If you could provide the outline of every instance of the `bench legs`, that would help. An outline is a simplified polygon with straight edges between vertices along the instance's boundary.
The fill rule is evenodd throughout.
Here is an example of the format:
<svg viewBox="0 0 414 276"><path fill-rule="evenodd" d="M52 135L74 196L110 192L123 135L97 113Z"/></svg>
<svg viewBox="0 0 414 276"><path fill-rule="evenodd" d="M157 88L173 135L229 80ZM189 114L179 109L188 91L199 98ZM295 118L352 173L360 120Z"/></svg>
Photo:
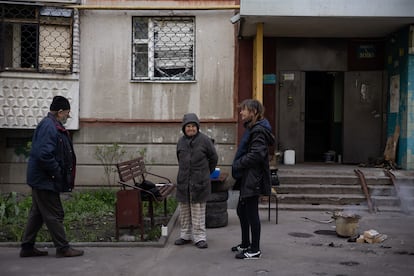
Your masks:
<svg viewBox="0 0 414 276"><path fill-rule="evenodd" d="M164 199L164 215L166 218L167 214L167 199Z"/></svg>
<svg viewBox="0 0 414 276"><path fill-rule="evenodd" d="M153 200L151 199L149 199L148 211L150 219L151 227L152 229L154 226L154 219L153 204Z"/></svg>
<svg viewBox="0 0 414 276"><path fill-rule="evenodd" d="M275 223L278 224L278 199L277 194L273 193L271 193L268 197L268 220L270 221L271 202L272 197L273 198L275 199L276 209L275 214L276 212L275 217Z"/></svg>
<svg viewBox="0 0 414 276"><path fill-rule="evenodd" d="M153 202L154 200L150 198L148 201L148 212L150 219L151 224L151 228L153 228L155 224L154 219L154 202ZM163 201L164 215L166 218L167 214L167 199L166 197Z"/></svg>

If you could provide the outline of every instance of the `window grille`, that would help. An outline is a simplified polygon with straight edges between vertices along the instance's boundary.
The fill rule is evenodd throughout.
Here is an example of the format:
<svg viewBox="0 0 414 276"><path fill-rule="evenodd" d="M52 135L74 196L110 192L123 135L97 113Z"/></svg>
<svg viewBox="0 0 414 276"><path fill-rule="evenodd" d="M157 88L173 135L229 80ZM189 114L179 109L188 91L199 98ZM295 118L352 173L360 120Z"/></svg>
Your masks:
<svg viewBox="0 0 414 276"><path fill-rule="evenodd" d="M19 5L12 5L0 4L0 70L7 71L52 72L71 72L72 68L72 38L73 10L64 8L52 7L46 7Z"/></svg>
<svg viewBox="0 0 414 276"><path fill-rule="evenodd" d="M132 54L132 80L151 80L174 81L187 81L194 80L194 43L195 39L194 30L194 17L133 17Z"/></svg>

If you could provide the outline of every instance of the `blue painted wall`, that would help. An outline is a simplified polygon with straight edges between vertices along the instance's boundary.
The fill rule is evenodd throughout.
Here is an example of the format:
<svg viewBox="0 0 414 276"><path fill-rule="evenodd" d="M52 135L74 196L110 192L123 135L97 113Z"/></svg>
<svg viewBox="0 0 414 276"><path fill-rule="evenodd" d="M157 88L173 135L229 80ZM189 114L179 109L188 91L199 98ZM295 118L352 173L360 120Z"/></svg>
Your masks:
<svg viewBox="0 0 414 276"><path fill-rule="evenodd" d="M398 112L390 113L390 85L388 88L388 108L387 137L392 136L397 125L400 125L400 133L397 150L396 163L404 169L414 169L414 156L413 152L414 146L414 67L414 55L408 53L409 41L409 27L405 27L388 38L386 52L387 64L386 68L388 73L388 83L391 84L391 76L399 75L400 79L400 83L399 108Z"/></svg>

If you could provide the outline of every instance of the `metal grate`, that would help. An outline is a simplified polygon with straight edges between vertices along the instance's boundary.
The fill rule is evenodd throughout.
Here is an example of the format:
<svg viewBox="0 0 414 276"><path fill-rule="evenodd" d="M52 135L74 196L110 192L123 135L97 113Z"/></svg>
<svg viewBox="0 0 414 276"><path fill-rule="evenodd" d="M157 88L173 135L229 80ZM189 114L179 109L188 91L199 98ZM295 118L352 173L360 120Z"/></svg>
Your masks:
<svg viewBox="0 0 414 276"><path fill-rule="evenodd" d="M132 79L139 80L181 80L183 81L194 80L194 17L133 17L132 72Z"/></svg>
<svg viewBox="0 0 414 276"><path fill-rule="evenodd" d="M73 10L64 8L0 4L0 69L10 71L58 72L71 72L72 66L72 36Z"/></svg>

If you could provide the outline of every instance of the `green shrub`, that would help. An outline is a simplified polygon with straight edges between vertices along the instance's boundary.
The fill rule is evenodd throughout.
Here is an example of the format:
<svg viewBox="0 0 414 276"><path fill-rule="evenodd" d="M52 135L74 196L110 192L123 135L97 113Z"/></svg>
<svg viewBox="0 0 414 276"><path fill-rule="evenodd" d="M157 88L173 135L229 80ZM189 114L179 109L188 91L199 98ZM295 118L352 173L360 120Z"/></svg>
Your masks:
<svg viewBox="0 0 414 276"><path fill-rule="evenodd" d="M96 146L94 155L97 160L100 161L104 168L105 178L106 176L107 185L110 186L115 180L115 173L116 171L115 164L119 162L122 158L126 152L124 148L115 142L114 144L110 145Z"/></svg>
<svg viewBox="0 0 414 276"><path fill-rule="evenodd" d="M64 208L65 214L64 224L68 240L72 242L114 241L115 237L115 216L116 190L106 189L83 191L70 193L62 195L62 203ZM17 193L9 193L0 196L0 242L16 242L20 241L27 222L27 218L31 207L31 196L18 195ZM160 236L159 225L151 229L148 222L145 228L146 240L157 240ZM45 225L44 225L37 235L36 242L51 242L50 236ZM168 218L163 218L168 220L174 212L177 206L177 203L174 198L169 198L167 204ZM163 217L163 203L156 203L154 206L154 216ZM144 202L144 215L146 215L148 202ZM163 225L169 221L162 221ZM138 233L135 234L138 238Z"/></svg>

